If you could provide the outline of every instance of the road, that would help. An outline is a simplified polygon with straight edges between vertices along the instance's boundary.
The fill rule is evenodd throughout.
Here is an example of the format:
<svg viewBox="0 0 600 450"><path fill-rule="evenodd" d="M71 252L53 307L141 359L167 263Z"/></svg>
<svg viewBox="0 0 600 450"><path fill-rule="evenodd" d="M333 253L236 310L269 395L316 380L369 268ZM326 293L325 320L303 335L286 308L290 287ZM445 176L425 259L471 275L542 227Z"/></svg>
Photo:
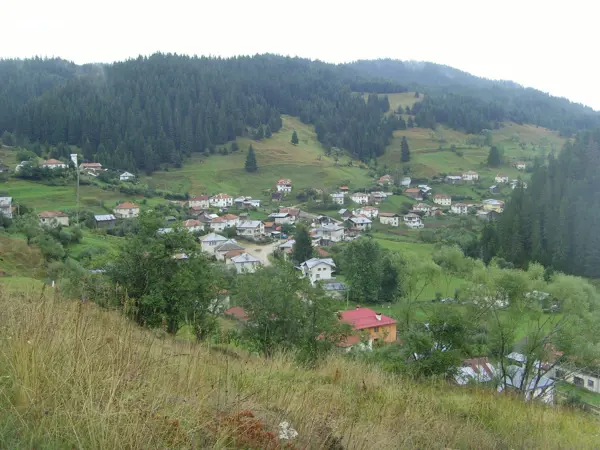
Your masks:
<svg viewBox="0 0 600 450"><path fill-rule="evenodd" d="M271 262L268 257L281 243L286 242L283 240L278 240L276 241L265 245L261 245L245 241L240 241L239 243L244 246L247 252L248 253L262 260L265 266L271 265Z"/></svg>

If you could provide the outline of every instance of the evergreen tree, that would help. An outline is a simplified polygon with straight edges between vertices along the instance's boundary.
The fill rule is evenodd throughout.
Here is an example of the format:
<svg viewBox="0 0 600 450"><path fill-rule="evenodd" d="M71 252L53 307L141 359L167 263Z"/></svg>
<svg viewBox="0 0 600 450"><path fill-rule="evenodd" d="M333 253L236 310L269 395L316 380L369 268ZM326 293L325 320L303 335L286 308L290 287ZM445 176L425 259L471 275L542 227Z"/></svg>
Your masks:
<svg viewBox="0 0 600 450"><path fill-rule="evenodd" d="M253 147L250 145L248 149L248 151L245 164L245 170L248 172L256 172L258 169L257 161Z"/></svg>
<svg viewBox="0 0 600 450"><path fill-rule="evenodd" d="M416 91L415 94L415 98L420 98L420 96L419 91Z"/></svg>
<svg viewBox="0 0 600 450"><path fill-rule="evenodd" d="M413 116L410 116L407 121L407 128L413 128L414 126L414 121L412 117Z"/></svg>
<svg viewBox="0 0 600 450"><path fill-rule="evenodd" d="M264 129L262 125L257 128L255 133L254 136L254 140L260 141L261 140L264 138Z"/></svg>
<svg viewBox="0 0 600 450"><path fill-rule="evenodd" d="M401 161L404 162L409 162L410 160L410 151L406 136L402 136L401 147Z"/></svg>
<svg viewBox="0 0 600 450"><path fill-rule="evenodd" d="M293 145L297 145L299 142L298 136L296 131L294 130L292 134L291 142Z"/></svg>
<svg viewBox="0 0 600 450"><path fill-rule="evenodd" d="M267 124L265 128L265 130L264 134L266 138L270 138L272 137L272 133L271 128L269 124Z"/></svg>
<svg viewBox="0 0 600 450"><path fill-rule="evenodd" d="M308 259L312 258L313 251L311 238L308 230L305 226L299 225L294 233L294 237L295 243L293 247L292 259L296 264L300 264Z"/></svg>
<svg viewBox="0 0 600 450"><path fill-rule="evenodd" d="M493 145L490 149L487 160L487 165L490 167L499 167L501 164L501 158L500 153L497 147Z"/></svg>
<svg viewBox="0 0 600 450"><path fill-rule="evenodd" d="M409 115L411 114L411 110L410 106L407 105L405 108L405 113Z"/></svg>
<svg viewBox="0 0 600 450"><path fill-rule="evenodd" d="M230 150L233 154L233 152L237 152L239 149L239 147L237 141L233 141L230 146Z"/></svg>

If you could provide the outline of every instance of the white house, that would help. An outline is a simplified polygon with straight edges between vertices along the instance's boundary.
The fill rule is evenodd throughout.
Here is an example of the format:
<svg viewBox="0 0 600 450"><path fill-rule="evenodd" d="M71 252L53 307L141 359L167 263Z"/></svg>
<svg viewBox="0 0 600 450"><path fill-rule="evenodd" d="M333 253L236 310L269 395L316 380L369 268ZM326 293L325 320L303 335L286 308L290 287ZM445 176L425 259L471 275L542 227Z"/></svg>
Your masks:
<svg viewBox="0 0 600 450"><path fill-rule="evenodd" d="M371 202L379 203L387 199L388 195L388 194L382 191L374 191L376 192L371 192L370 197Z"/></svg>
<svg viewBox="0 0 600 450"><path fill-rule="evenodd" d="M369 195L365 194L367 193L363 193L357 192L359 193L354 193L350 195L350 199L354 202L361 205L365 205L368 204L369 200Z"/></svg>
<svg viewBox="0 0 600 450"><path fill-rule="evenodd" d="M375 207L371 206L364 206L354 212L356 216L357 215L363 215L371 219L374 219L378 217L379 213L379 209Z"/></svg>
<svg viewBox="0 0 600 450"><path fill-rule="evenodd" d="M451 184L457 184L463 181L463 177L460 175L449 175L445 177L445 182Z"/></svg>
<svg viewBox="0 0 600 450"><path fill-rule="evenodd" d="M279 213L286 213L290 215L292 220L292 223L297 221L300 215L300 210L301 209L284 207L285 208L279 208Z"/></svg>
<svg viewBox="0 0 600 450"><path fill-rule="evenodd" d="M44 168L53 169L61 168L64 169L68 167L67 164L55 159L49 159L47 160L42 162L39 166Z"/></svg>
<svg viewBox="0 0 600 450"><path fill-rule="evenodd" d="M242 253L241 255L235 256L228 260L228 263L234 264L238 274L248 273L252 273L256 271L261 264L262 266L262 261L259 259L247 253Z"/></svg>
<svg viewBox="0 0 600 450"><path fill-rule="evenodd" d="M565 376L565 381L588 390L596 393L600 393L600 371L589 370L575 369L573 370L569 370ZM561 373L560 367L557 367L557 374Z"/></svg>
<svg viewBox="0 0 600 450"><path fill-rule="evenodd" d="M69 216L63 212L55 211L46 211L39 213L40 224L52 227L59 226L69 226Z"/></svg>
<svg viewBox="0 0 600 450"><path fill-rule="evenodd" d="M333 242L339 242L344 240L345 232L343 226L338 225L334 223L329 224L324 224L319 226L314 229L316 235L315 237Z"/></svg>
<svg viewBox="0 0 600 450"><path fill-rule="evenodd" d="M467 181L475 181L479 180L479 174L476 172L472 171L468 171L462 174L462 180Z"/></svg>
<svg viewBox="0 0 600 450"><path fill-rule="evenodd" d="M131 173L127 172L123 172L119 177L120 181L129 181L134 179L135 177L135 175Z"/></svg>
<svg viewBox="0 0 600 450"><path fill-rule="evenodd" d="M442 206L450 206L451 204L451 197L447 195L443 194L435 194L433 198L433 202Z"/></svg>
<svg viewBox="0 0 600 450"><path fill-rule="evenodd" d="M200 238L202 251L209 253L214 254L215 249L218 245L223 243L227 241L228 239L215 233L211 233L207 235Z"/></svg>
<svg viewBox="0 0 600 450"><path fill-rule="evenodd" d="M136 204L131 202L126 202L116 206L113 210L115 216L122 219L133 218L138 217L140 211L140 207Z"/></svg>
<svg viewBox="0 0 600 450"><path fill-rule="evenodd" d="M245 248L241 245L234 239L230 239L226 241L221 243L220 243L214 248L214 252L216 259L221 261L229 259L240 254L244 253Z"/></svg>
<svg viewBox="0 0 600 450"><path fill-rule="evenodd" d="M362 231L370 229L372 225L372 221L366 217L362 216L357 216L359 217L351 217L348 219L352 226L354 228Z"/></svg>
<svg viewBox="0 0 600 450"><path fill-rule="evenodd" d="M194 197L189 199L188 202L188 206L191 208L201 208L208 209L210 206L209 196L196 196Z"/></svg>
<svg viewBox="0 0 600 450"><path fill-rule="evenodd" d="M99 172L101 172L104 170L101 164L99 163L92 162L90 163L82 163L79 167L81 171L84 171L90 174L95 175Z"/></svg>
<svg viewBox="0 0 600 450"><path fill-rule="evenodd" d="M228 195L223 193L220 193L210 198L209 201L210 206L224 208L233 206L233 199L232 197Z"/></svg>
<svg viewBox="0 0 600 450"><path fill-rule="evenodd" d="M412 180L411 179L410 177L404 177L401 181L400 185L405 188L409 188Z"/></svg>
<svg viewBox="0 0 600 450"><path fill-rule="evenodd" d="M468 214L468 205L464 203L456 203L451 206L451 212L457 214Z"/></svg>
<svg viewBox="0 0 600 450"><path fill-rule="evenodd" d="M253 220L249 221L240 221L236 227L237 234L246 238L255 239L261 237L264 233L264 224L260 221Z"/></svg>
<svg viewBox="0 0 600 450"><path fill-rule="evenodd" d="M5 217L12 218L12 197L0 197L0 215L4 216Z"/></svg>
<svg viewBox="0 0 600 450"><path fill-rule="evenodd" d="M423 203L418 203L413 206L413 210L419 212L423 212L424 214L428 216L431 214L432 208L430 205Z"/></svg>
<svg viewBox="0 0 600 450"><path fill-rule="evenodd" d="M228 227L227 225L227 221L225 218L221 217L217 217L212 219L209 226L211 230L218 232L222 232L223 231Z"/></svg>
<svg viewBox="0 0 600 450"><path fill-rule="evenodd" d="M501 183L508 183L509 181L509 177L504 174L497 174L495 177L495 182L500 184Z"/></svg>
<svg viewBox="0 0 600 450"><path fill-rule="evenodd" d="M344 193L338 192L340 193L331 193L330 196L332 200L332 202L339 205L343 205L344 203Z"/></svg>
<svg viewBox="0 0 600 450"><path fill-rule="evenodd" d="M285 212L280 212L278 213L273 213L267 217L270 219L268 220L272 221L277 224L291 224L295 223L293 218L289 213Z"/></svg>
<svg viewBox="0 0 600 450"><path fill-rule="evenodd" d="M238 224L240 220L239 217L233 214L226 214L221 217L226 220L226 226L229 227L237 227Z"/></svg>
<svg viewBox="0 0 600 450"><path fill-rule="evenodd" d="M525 170L527 168L527 164L524 162L520 161L516 163L515 166L518 170Z"/></svg>
<svg viewBox="0 0 600 450"><path fill-rule="evenodd" d="M391 175L387 174L380 177L376 182L379 185L393 185L394 183L393 177Z"/></svg>
<svg viewBox="0 0 600 450"><path fill-rule="evenodd" d="M336 268L334 261L330 258L326 258L322 259L318 258L313 258L304 262L299 266L304 276L309 278L312 285L319 281L334 279L332 275Z"/></svg>
<svg viewBox="0 0 600 450"><path fill-rule="evenodd" d="M380 213L379 216L380 223L386 225L390 225L394 227L398 227L399 225L399 215L395 213Z"/></svg>
<svg viewBox="0 0 600 450"><path fill-rule="evenodd" d="M404 224L410 228L415 229L424 227L424 224L423 224L420 216L416 214L412 213L410 213L403 216L403 220Z"/></svg>
<svg viewBox="0 0 600 450"><path fill-rule="evenodd" d="M188 231L191 232L195 232L200 231L204 229L204 225L199 220L193 219L188 219L183 223L183 227Z"/></svg>
<svg viewBox="0 0 600 450"><path fill-rule="evenodd" d="M289 179L281 179L277 181L276 187L278 192L283 192L288 193L292 191L292 181Z"/></svg>

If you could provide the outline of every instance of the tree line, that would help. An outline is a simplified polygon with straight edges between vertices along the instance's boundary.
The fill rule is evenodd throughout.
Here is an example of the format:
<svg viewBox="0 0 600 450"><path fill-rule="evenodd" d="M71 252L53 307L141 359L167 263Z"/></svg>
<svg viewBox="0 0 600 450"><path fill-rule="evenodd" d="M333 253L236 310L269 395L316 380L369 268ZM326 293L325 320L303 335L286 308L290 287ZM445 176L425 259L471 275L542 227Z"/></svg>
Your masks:
<svg viewBox="0 0 600 450"><path fill-rule="evenodd" d="M397 119L384 117L389 105L387 97L374 95L365 102L353 89L387 90L393 92L406 90L397 83L362 77L346 67L301 59L268 55L224 59L163 54L98 66L76 66L60 60L0 61L0 74L8 74L0 96L0 130L14 132L19 138L56 146L60 143L81 147L85 160L96 160L109 167L152 172L164 164L180 165L187 156L199 152L214 152L214 148L245 134L260 139L281 129L281 114L289 114L315 126L318 138L325 146L348 149L356 157L366 161L383 153L395 128L399 126Z"/></svg>

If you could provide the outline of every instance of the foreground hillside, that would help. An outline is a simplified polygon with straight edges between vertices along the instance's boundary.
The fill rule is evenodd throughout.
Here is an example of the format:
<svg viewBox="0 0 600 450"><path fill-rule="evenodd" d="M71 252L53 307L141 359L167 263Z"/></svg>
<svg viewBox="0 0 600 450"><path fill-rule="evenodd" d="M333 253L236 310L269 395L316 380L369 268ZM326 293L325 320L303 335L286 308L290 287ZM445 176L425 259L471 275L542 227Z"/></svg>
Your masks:
<svg viewBox="0 0 600 450"><path fill-rule="evenodd" d="M444 384L419 384L335 357L315 371L301 370L283 356L267 362L232 349L207 344L197 345L184 340L176 341L142 330L114 312L103 311L92 304L67 301L49 289L43 294L33 292L20 296L0 292L0 410L0 448L233 448L270 448L280 448L268 431L275 431L282 420L288 421L299 433L292 448L474 448L595 448L598 424L594 418L565 410L534 405L488 392L453 388ZM250 413L262 423L255 424Z"/></svg>

